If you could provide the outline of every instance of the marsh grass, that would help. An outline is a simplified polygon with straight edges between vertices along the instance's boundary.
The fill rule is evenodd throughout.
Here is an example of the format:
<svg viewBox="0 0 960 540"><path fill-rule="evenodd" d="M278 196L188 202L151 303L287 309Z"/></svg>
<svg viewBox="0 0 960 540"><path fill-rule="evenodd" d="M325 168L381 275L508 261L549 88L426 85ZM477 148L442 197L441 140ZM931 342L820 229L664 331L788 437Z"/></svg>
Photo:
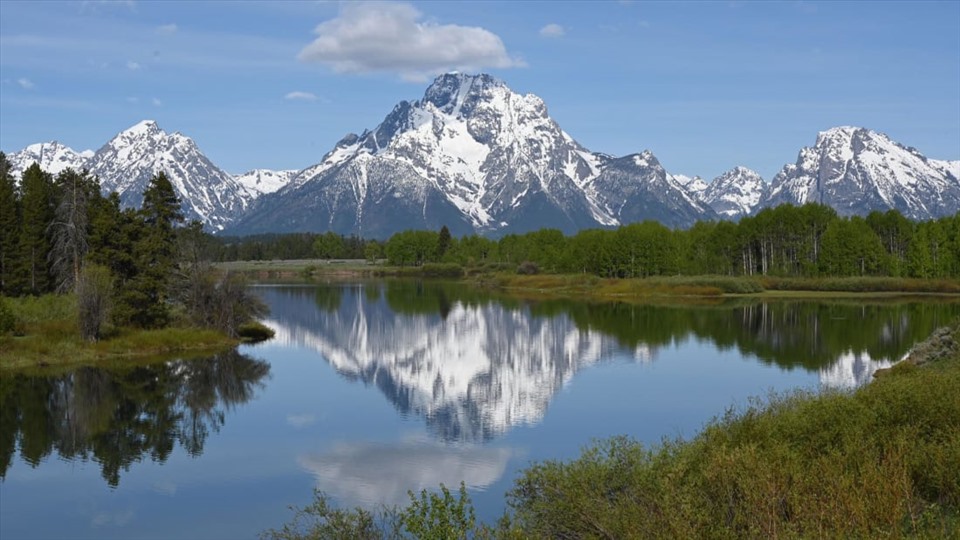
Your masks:
<svg viewBox="0 0 960 540"><path fill-rule="evenodd" d="M218 352L236 345L237 341L231 339L216 331L200 329L184 325L155 330L138 330L110 327L105 331L103 340L93 343L81 339L77 322L76 299L71 295L45 295L38 297L3 298L15 318L16 332L0 335L0 368L12 369L98 363L114 359L161 356L185 351L198 352Z"/></svg>

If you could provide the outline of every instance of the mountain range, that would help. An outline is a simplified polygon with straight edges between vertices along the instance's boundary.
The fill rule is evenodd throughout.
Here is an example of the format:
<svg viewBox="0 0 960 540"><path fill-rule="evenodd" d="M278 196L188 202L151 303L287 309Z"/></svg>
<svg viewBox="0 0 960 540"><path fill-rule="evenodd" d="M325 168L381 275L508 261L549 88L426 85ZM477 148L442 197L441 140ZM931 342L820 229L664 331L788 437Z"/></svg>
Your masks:
<svg viewBox="0 0 960 540"><path fill-rule="evenodd" d="M211 162L190 138L180 133L167 134L153 121L143 121L119 133L97 151L77 152L57 142L31 145L8 156L15 175L34 162L53 174L67 167L86 168L99 177L104 191L118 191L125 206L138 206L150 177L163 169L180 195L187 218L201 220L210 231L238 234L329 230L372 238L384 238L404 229L438 229L445 224L455 235L474 233L494 236L549 227L572 233L583 228L606 227L653 219L672 227L687 227L699 220L736 219L777 204L817 202L832 206L842 215L865 214L872 210L896 209L912 219L928 219L960 212L960 161L936 161L875 131L854 127L838 127L819 133L814 146L801 149L795 164L786 164L769 184L752 170L738 166L711 181L668 172L649 150L620 157L588 150L560 128L538 96L517 94L501 81L490 76L449 73L437 77L418 101L400 101L375 129L343 137L318 163L299 171L256 170L231 176Z"/></svg>

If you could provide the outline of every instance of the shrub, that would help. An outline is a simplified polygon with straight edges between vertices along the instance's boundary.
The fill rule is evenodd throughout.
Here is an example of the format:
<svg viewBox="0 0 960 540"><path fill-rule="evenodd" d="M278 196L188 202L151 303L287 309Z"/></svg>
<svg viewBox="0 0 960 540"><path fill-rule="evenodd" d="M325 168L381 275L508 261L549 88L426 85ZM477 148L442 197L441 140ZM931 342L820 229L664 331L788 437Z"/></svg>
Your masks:
<svg viewBox="0 0 960 540"><path fill-rule="evenodd" d="M464 274L464 270L461 265L454 263L426 263L421 268L422 275L426 277L435 277L458 278L462 277Z"/></svg>
<svg viewBox="0 0 960 540"><path fill-rule="evenodd" d="M4 335L13 333L16 326L16 318L12 310L4 298L0 297L0 335Z"/></svg>
<svg viewBox="0 0 960 540"><path fill-rule="evenodd" d="M535 262L529 261L523 261L517 268L516 273L522 275L534 275L539 273L539 266Z"/></svg>
<svg viewBox="0 0 960 540"><path fill-rule="evenodd" d="M255 321L242 324L240 325L237 332L239 338L244 341L250 343L254 343L268 340L275 336L275 331L259 322Z"/></svg>

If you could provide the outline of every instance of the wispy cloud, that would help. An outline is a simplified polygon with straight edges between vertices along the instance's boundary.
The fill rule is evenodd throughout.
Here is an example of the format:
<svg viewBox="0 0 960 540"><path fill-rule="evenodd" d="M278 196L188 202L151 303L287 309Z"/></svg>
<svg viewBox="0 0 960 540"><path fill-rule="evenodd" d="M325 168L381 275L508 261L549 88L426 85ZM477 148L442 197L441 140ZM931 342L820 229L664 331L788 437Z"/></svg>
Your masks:
<svg viewBox="0 0 960 540"><path fill-rule="evenodd" d="M126 65L129 70L138 70L142 67L141 66L138 62L134 61L127 61Z"/></svg>
<svg viewBox="0 0 960 540"><path fill-rule="evenodd" d="M135 104L139 103L139 98L130 96L132 97L127 97L126 100L128 103Z"/></svg>
<svg viewBox="0 0 960 540"><path fill-rule="evenodd" d="M24 89L29 90L34 89L35 85L32 81L24 77L19 79L15 82Z"/></svg>
<svg viewBox="0 0 960 540"><path fill-rule="evenodd" d="M158 98L154 97L151 102L153 106L158 107L162 106L162 102Z"/></svg>
<svg viewBox="0 0 960 540"><path fill-rule="evenodd" d="M484 28L422 21L423 15L409 3L344 3L338 16L318 25L315 31L318 37L299 52L298 59L327 65L339 73L394 72L409 80L422 80L432 74L455 69L468 71L491 67L506 68L524 66L523 61L509 56L500 37Z"/></svg>
<svg viewBox="0 0 960 540"><path fill-rule="evenodd" d="M121 8L133 11L136 7L136 2L133 0L85 0L80 3L81 11L95 11L104 8Z"/></svg>
<svg viewBox="0 0 960 540"><path fill-rule="evenodd" d="M316 418L313 414L305 413L300 414L291 414L287 416L286 420L288 424L295 428L303 428L316 422Z"/></svg>
<svg viewBox="0 0 960 540"><path fill-rule="evenodd" d="M288 92L284 97L285 100L316 101L319 98L314 94L309 92L297 91Z"/></svg>
<svg viewBox="0 0 960 540"><path fill-rule="evenodd" d="M555 23L551 23L546 25L540 29L539 34L541 37L550 38L557 38L561 37L565 35L565 31L564 27Z"/></svg>
<svg viewBox="0 0 960 540"><path fill-rule="evenodd" d="M172 24L167 24L161 25L156 28L156 33L162 35L170 35L176 33L178 30L178 25L170 23Z"/></svg>

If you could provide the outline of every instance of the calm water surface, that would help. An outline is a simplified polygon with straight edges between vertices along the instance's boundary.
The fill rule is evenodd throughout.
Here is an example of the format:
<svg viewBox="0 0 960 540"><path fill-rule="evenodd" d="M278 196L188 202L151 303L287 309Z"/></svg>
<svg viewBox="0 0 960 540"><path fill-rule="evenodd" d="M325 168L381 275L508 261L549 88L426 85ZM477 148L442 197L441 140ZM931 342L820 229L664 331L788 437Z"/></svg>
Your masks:
<svg viewBox="0 0 960 540"><path fill-rule="evenodd" d="M851 388L869 380L875 370L900 358L912 344L960 313L959 303L928 300L869 304L830 302L729 303L705 306L635 306L558 301L527 302L496 297L449 284L394 281L362 284L257 287L272 311L268 324L278 330L275 340L208 359L180 360L105 369L86 368L44 376L2 375L0 385L0 538L253 538L263 529L279 527L292 516L287 506L308 504L316 487L343 506L406 503L407 491L466 482L482 519L497 518L516 473L534 460L572 458L591 440L622 433L651 444L665 437L693 436L706 421L753 396L799 388Z"/></svg>

